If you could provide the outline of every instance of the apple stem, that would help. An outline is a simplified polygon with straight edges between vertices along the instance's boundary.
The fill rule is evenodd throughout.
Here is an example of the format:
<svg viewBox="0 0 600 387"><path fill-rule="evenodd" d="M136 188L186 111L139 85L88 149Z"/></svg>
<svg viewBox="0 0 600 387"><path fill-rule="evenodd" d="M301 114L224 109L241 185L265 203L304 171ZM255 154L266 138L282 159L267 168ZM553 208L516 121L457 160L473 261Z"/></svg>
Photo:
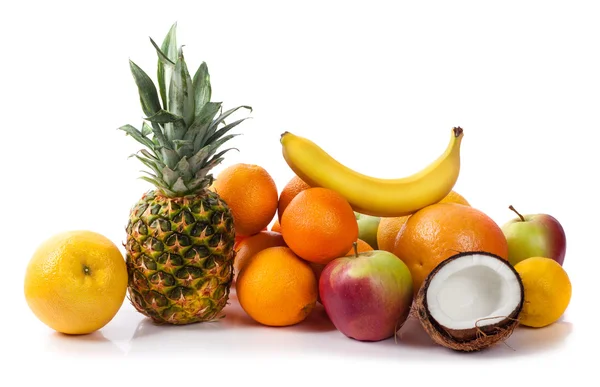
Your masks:
<svg viewBox="0 0 600 387"><path fill-rule="evenodd" d="M510 211L511 210L517 214L521 220L521 221L525 221L525 219L511 204L509 207Z"/></svg>
<svg viewBox="0 0 600 387"><path fill-rule="evenodd" d="M355 257L358 257L358 253L359 255L358 251L357 242L353 242L353 246L355 254Z"/></svg>

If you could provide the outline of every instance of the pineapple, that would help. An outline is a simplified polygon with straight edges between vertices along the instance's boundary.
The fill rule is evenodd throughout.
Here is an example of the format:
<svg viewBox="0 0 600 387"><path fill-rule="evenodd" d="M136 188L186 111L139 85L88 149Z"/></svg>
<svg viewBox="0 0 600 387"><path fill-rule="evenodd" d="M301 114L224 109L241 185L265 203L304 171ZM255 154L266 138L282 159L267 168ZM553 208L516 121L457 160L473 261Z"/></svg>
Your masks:
<svg viewBox="0 0 600 387"><path fill-rule="evenodd" d="M217 319L227 303L232 283L235 233L231 211L225 202L209 188L213 181L211 169L220 164L225 153L231 149L220 150L221 146L236 135L227 133L246 118L225 124L224 120L240 108L252 110L249 106L240 106L221 113L221 102L211 102L211 84L207 66L203 61L191 79L181 48L176 47L176 24L174 24L160 47L150 38L158 56L158 93L155 84L143 70L130 60L130 68L139 92L141 105L145 118L140 131L129 124L120 128L145 147L134 156L149 169L142 178L154 185L131 210L127 227L126 260L129 278L128 287L129 298L137 310L157 323L186 324Z"/></svg>

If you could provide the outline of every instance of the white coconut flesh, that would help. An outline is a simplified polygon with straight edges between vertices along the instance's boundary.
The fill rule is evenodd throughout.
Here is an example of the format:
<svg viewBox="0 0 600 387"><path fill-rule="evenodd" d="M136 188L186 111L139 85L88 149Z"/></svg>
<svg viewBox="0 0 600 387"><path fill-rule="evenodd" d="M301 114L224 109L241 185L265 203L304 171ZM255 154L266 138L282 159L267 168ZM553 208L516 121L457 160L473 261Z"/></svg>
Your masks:
<svg viewBox="0 0 600 387"><path fill-rule="evenodd" d="M522 296L520 283L514 271L507 265L495 258L482 254L470 254L456 258L442 267L432 278L426 293L427 306L431 316L442 326L455 330L470 329L499 323L510 315L520 304Z"/></svg>

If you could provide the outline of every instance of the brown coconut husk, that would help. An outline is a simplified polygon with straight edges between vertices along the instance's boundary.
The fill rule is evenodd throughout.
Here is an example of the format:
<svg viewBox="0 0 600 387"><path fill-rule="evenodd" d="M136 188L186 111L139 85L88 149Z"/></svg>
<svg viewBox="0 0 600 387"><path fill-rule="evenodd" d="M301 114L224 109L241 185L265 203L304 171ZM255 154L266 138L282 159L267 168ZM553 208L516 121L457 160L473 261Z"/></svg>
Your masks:
<svg viewBox="0 0 600 387"><path fill-rule="evenodd" d="M463 252L450 257L442 262L430 273L417 293L413 308L423 327L434 342L452 350L463 352L471 352L483 350L507 339L511 336L514 330L519 324L518 317L524 302L524 288L519 275L507 261L498 256L485 252L476 251L472 252ZM477 254L489 256L500 260L510 268L518 279L521 290L521 301L509 316L493 316L480 319L472 329L456 330L445 327L438 323L431 315L428 309L426 295L430 282L443 266L462 256ZM486 325L485 320L493 319L499 317L504 317L500 322L490 325Z"/></svg>

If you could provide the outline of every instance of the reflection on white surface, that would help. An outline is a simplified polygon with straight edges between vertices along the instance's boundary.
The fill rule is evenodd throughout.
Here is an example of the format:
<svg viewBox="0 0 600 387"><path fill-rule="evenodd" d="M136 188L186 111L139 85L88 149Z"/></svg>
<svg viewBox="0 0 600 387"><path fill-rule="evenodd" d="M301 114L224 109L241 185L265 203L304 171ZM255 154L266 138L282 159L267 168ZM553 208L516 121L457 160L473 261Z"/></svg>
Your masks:
<svg viewBox="0 0 600 387"><path fill-rule="evenodd" d="M72 336L49 332L46 344L46 351L68 356L152 357L159 355L190 355L196 353L225 354L240 354L244 356L261 353L279 353L283 356L297 353L325 355L338 357L381 358L400 358L404 360L447 360L451 357L462 356L473 356L452 351L434 344L415 318L410 318L399 331L396 337L378 342L360 342L346 337L333 326L320 303L306 321L296 325L287 327L266 327L255 322L242 310L233 294L228 305L225 309L226 317L218 321L180 326L157 325L134 310L131 305L125 304L115 318L101 330L90 335ZM477 354L477 358L492 358L528 355L561 349L572 330L571 322L560 321L543 329L518 327L507 341Z"/></svg>

